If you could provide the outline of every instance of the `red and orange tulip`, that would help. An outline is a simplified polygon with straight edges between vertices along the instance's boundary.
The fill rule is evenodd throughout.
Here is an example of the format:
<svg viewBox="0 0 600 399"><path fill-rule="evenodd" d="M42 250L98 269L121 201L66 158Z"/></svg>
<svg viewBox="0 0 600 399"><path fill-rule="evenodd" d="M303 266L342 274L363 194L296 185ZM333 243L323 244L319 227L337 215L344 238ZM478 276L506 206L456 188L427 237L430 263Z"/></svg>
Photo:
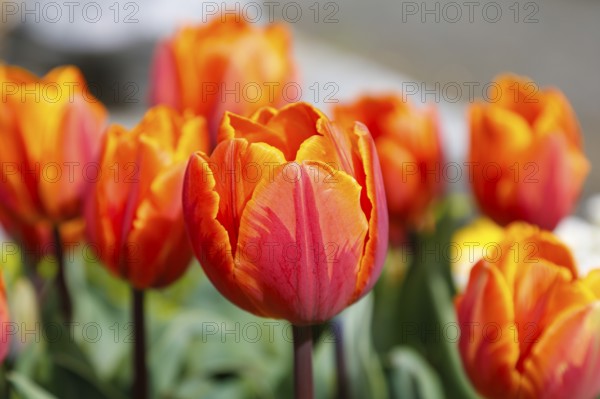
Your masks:
<svg viewBox="0 0 600 399"><path fill-rule="evenodd" d="M193 252L186 234L182 216L181 197L185 167L190 155L197 150L209 150L209 140L204 120L199 117L183 117L170 108L160 106L149 110L140 123L131 132L118 125L111 126L106 135L100 163L102 174L91 193L86 211L88 239L96 247L99 257L112 272L126 279L137 289L156 288L166 286L181 276L187 268Z"/></svg>
<svg viewBox="0 0 600 399"><path fill-rule="evenodd" d="M495 254L479 261L472 269L468 285L463 295L457 299L458 320L462 330L459 343L459 349L467 372L478 391L486 398L572 398L591 399L600 394L600 303L600 271L595 271L584 279L578 279L576 266L568 249L553 234L519 222L508 227L505 238L497 246Z"/></svg>
<svg viewBox="0 0 600 399"><path fill-rule="evenodd" d="M151 100L152 104L164 104L169 105L183 112L189 110L206 118L214 143L218 124L224 112L229 111L248 116L262 106L277 106L285 103L283 87L292 81L295 75L293 62L291 58L291 39L289 30L281 24L271 24L265 27L254 26L239 16L224 15L216 18L207 24L195 27L191 26L182 29L173 37L159 44L156 53L153 67Z"/></svg>
<svg viewBox="0 0 600 399"><path fill-rule="evenodd" d="M19 223L33 224L44 220L54 225L81 215L84 193L90 182L85 173L86 167L97 160L101 138L105 128L106 112L102 104L90 94L82 75L76 67L60 67L39 78L17 67L0 65L0 90L4 107L0 108L0 133L1 137L0 156L2 163L0 185L0 201L5 211L12 214L13 219Z"/></svg>
<svg viewBox="0 0 600 399"><path fill-rule="evenodd" d="M470 112L471 145L469 159L473 166L472 186L476 198L482 211L501 225L520 220L552 230L562 218L571 212L578 198L585 178L589 170L589 164L582 150L580 129L575 115L565 96L556 89L540 89L532 82L524 78L513 76L501 76L495 81L496 102L490 103L479 102L471 105Z"/></svg>
<svg viewBox="0 0 600 399"><path fill-rule="evenodd" d="M337 106L334 110L334 119L347 123L361 122L365 124L373 136L380 160L386 192L392 235L398 237L407 228L419 227L427 224L427 215L432 203L443 189L443 182L439 172L443 166L443 160L437 116L435 110L431 107L419 109L395 95L364 96L352 104ZM396 241L393 236L391 241Z"/></svg>
<svg viewBox="0 0 600 399"><path fill-rule="evenodd" d="M212 155L200 152L192 156L186 173L183 198L186 225L196 254L210 280L224 296L240 307L259 316L287 319L296 326L322 322L331 318L367 293L372 287L380 274L387 248L388 222L383 183L374 143L367 129L360 122L345 130L331 124L321 112L306 103L294 103L279 109L263 108L249 118L226 112L220 128L220 141Z"/></svg>

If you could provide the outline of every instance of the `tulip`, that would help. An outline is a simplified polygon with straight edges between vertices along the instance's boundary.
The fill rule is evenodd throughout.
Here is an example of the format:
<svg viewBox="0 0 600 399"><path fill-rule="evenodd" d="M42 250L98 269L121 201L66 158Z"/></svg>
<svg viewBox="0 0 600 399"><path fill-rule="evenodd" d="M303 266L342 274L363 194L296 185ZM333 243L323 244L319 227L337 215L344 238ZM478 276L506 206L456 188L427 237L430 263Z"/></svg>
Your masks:
<svg viewBox="0 0 600 399"><path fill-rule="evenodd" d="M353 124L356 120L364 123L373 136L380 160L389 213L392 241L399 241L405 230L424 227L430 224L431 217L431 205L440 194L443 188L443 182L440 171L443 165L443 159L437 115L433 107L419 109L395 95L365 96L350 104L336 106L333 111L334 119L346 124Z"/></svg>
<svg viewBox="0 0 600 399"><path fill-rule="evenodd" d="M212 144L216 143L217 126L225 110L248 116L262 106L275 106L283 104L293 94L288 94L286 90L293 84L294 72L294 64L291 58L291 38L289 30L281 24L270 24L264 27L254 26L239 16L225 15L217 18L204 25L184 27L171 38L160 43L156 50L151 77L151 103L156 104L165 104L182 111L188 110L206 118L212 137Z"/></svg>
<svg viewBox="0 0 600 399"><path fill-rule="evenodd" d="M8 333L7 335L8 330L7 325L10 321L9 313L9 309L6 297L6 292L3 280L0 274L0 326L3 326L0 330L0 364L4 361L9 351L10 347L10 339Z"/></svg>
<svg viewBox="0 0 600 399"><path fill-rule="evenodd" d="M208 277L218 290L236 305L259 316L289 320L294 326L296 397L312 397L310 325L328 320L367 293L379 277L387 249L388 219L382 178L374 143L366 127L359 123L346 130L331 124L323 114L308 104L294 103L279 109L263 108L249 118L226 112L220 128L220 140L212 154L197 152L190 159L184 181L183 204L186 225L195 253Z"/></svg>
<svg viewBox="0 0 600 399"><path fill-rule="evenodd" d="M198 117L183 117L170 108L159 106L148 111L140 123L130 131L119 125L110 125L103 144L99 169L101 173L90 194L86 209L86 227L89 242L93 244L99 258L111 272L125 279L138 289L157 288L169 285L184 273L192 256L191 247L187 238L182 217L181 194L185 167L190 154L196 150L208 150L208 137L203 119Z"/></svg>
<svg viewBox="0 0 600 399"><path fill-rule="evenodd" d="M0 185L0 202L5 211L12 214L13 218L21 223L34 224L40 221L46 221L55 225L81 215L84 194L89 187L90 181L84 172L88 166L96 161L107 115L103 105L90 94L82 75L76 67L58 67L40 79L17 67L0 65L0 90L4 104L0 111L0 132L2 139L0 150L0 159L2 163Z"/></svg>
<svg viewBox="0 0 600 399"><path fill-rule="evenodd" d="M589 163L582 151L582 142L580 130L575 114L564 95L556 89L540 89L532 82L524 78L513 76L501 76L495 81L493 97L494 102L478 102L470 106L471 144L469 158L474 172L471 177L473 191L482 211L501 225L520 220L537 225L545 229L552 230L562 218L571 212L579 195L585 178L589 170Z"/></svg>
<svg viewBox="0 0 600 399"><path fill-rule="evenodd" d="M495 253L479 261L472 270L466 290L456 301L458 320L461 329L459 349L466 371L479 393L487 398L572 398L593 399L600 393L600 381L597 377L600 371L600 277L596 271L584 279L577 278L577 269L570 251L552 234L529 225L517 223L507 227L503 240L498 243Z"/></svg>
<svg viewBox="0 0 600 399"><path fill-rule="evenodd" d="M132 285L134 336L134 398L145 399L148 394L148 379L147 375L144 303L144 289L165 287L179 278L186 271L192 256L192 250L185 230L182 211L181 197L184 174L188 158L196 150L209 151L209 139L204 119L187 115L183 116L167 106L158 106L149 110L138 125L129 131L118 125L109 126L103 146L100 162L101 175L89 196L86 208L86 223L88 239L95 247L98 256L110 271L128 281Z"/></svg>
<svg viewBox="0 0 600 399"><path fill-rule="evenodd" d="M80 70L70 66L55 68L43 77L39 78L18 67L0 65L0 90L3 106L0 110L0 131L2 142L0 149L0 207L4 214L10 214L12 228L8 232L23 242L40 233L36 230L40 224L49 224L58 262L58 272L56 280L65 319L69 322L71 315L71 303L64 273L63 248L59 224L81 217L83 209L83 198L91 183L85 171L96 162L107 114L101 103L91 95Z"/></svg>
<svg viewBox="0 0 600 399"><path fill-rule="evenodd" d="M264 108L248 118L226 112L221 126L219 143L210 157L199 151L191 157L185 177L183 200L186 225L195 251L208 277L221 293L238 306L260 316L285 319L299 326L325 322L368 292L379 276L385 255L388 223L379 166L371 137L364 125L356 124L353 129L341 130L331 124L322 113L307 104L295 103L278 110Z"/></svg>

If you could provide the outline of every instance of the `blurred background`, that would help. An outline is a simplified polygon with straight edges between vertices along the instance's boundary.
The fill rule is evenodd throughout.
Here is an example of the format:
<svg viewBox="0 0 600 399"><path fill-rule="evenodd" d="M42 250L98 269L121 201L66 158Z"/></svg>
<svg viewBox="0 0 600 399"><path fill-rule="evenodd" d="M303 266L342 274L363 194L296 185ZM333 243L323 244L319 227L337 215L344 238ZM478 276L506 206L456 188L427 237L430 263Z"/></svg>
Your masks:
<svg viewBox="0 0 600 399"><path fill-rule="evenodd" d="M206 21L218 13L238 10L250 20L262 23L272 20L288 22L296 34L295 51L299 53L301 78L308 79L307 88L318 78L320 83L334 81L337 88L335 100L345 100L349 95L366 90L405 90L409 99L416 102L438 103L446 118L444 131L451 158L461 158L466 151L465 103L485 94L485 88L497 74L508 71L529 76L542 86L552 85L561 89L571 101L579 118L585 137L585 150L593 165L583 194L587 197L600 191L600 169L594 156L600 149L600 114L596 97L600 90L600 26L597 22L600 12L600 2L592 0L498 1L453 2L449 1L338 0L276 1L202 1L198 0L90 1L61 2L47 1L2 1L1 5L1 27L0 58L5 62L24 66L40 74L59 64L72 63L82 68L93 92L109 106L114 120L130 125L142 114L146 105L149 66L156 41L173 33L180 24Z"/></svg>

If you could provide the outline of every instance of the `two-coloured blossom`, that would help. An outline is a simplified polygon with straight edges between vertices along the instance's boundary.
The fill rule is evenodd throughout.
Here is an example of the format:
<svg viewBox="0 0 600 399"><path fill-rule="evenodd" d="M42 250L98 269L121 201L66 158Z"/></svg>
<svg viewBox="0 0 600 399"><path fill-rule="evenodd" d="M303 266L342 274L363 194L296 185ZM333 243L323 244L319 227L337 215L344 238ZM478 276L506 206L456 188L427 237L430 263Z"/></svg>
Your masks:
<svg viewBox="0 0 600 399"><path fill-rule="evenodd" d="M199 152L191 157L186 174L183 198L186 225L196 254L208 277L221 293L238 306L260 316L286 319L296 325L319 323L329 319L370 291L380 274L387 247L388 233L388 217L382 178L374 143L366 127L358 123L347 129L334 125L318 110L304 103L294 103L279 109L263 108L249 118L227 112L221 125L219 143L211 155Z"/></svg>
<svg viewBox="0 0 600 399"><path fill-rule="evenodd" d="M479 261L473 268L465 291L456 301L458 320L461 327L459 349L466 371L477 390L486 398L571 398L594 399L600 392L600 333L600 271L595 271L582 279L578 278L576 266L569 250L552 234L529 225L517 223L509 226L503 239L497 243L495 251Z"/></svg>
<svg viewBox="0 0 600 399"><path fill-rule="evenodd" d="M192 256L190 244L184 226L181 203L182 186L185 169L189 155L198 150L209 151L209 139L204 120L200 117L182 116L170 108L159 106L149 110L140 123L130 131L119 125L113 125L109 128L104 142L100 164L100 176L89 195L86 211L86 222L88 241L100 259L112 272L127 280L137 289L164 287L179 278L187 268Z"/></svg>
<svg viewBox="0 0 600 399"><path fill-rule="evenodd" d="M513 76L501 76L493 83L493 102L477 102L471 105L469 113L471 138L469 160L474 172L470 177L474 194L482 211L502 226L514 221L525 221L549 230L554 229L560 220L571 212L579 196L590 166L583 152L580 128L573 110L564 95L557 88L542 89L525 78Z"/></svg>

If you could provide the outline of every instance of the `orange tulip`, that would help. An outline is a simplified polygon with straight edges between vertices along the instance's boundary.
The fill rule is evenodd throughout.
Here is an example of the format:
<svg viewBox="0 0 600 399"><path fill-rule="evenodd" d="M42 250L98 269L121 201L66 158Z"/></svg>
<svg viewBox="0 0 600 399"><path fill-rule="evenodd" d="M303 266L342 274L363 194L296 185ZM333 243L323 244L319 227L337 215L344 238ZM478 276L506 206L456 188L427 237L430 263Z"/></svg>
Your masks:
<svg viewBox="0 0 600 399"><path fill-rule="evenodd" d="M112 272L126 279L137 289L156 288L166 286L181 276L186 270L192 255L190 244L185 231L182 215L181 196L184 172L190 154L196 150L208 150L208 136L204 120L199 117L183 117L170 108L160 106L149 110L140 123L131 132L118 125L112 125L107 132L100 163L102 173L90 195L86 210L86 223L89 241L96 249L99 257Z"/></svg>
<svg viewBox="0 0 600 399"><path fill-rule="evenodd" d="M0 340L0 363L2 363L6 357L9 351L10 345L10 339L8 335L9 329L7 328L10 321L8 304L6 298L6 294L3 279L0 274Z"/></svg>
<svg viewBox="0 0 600 399"><path fill-rule="evenodd" d="M218 124L224 112L228 111L248 116L259 108L268 105L276 106L284 103L285 88L294 78L294 66L291 56L291 38L288 29L279 24L271 24L265 27L254 26L238 16L225 16L213 19L209 24L194 27L190 26L182 29L173 37L159 44L155 56L152 75L151 103L156 104L166 104L182 111L189 110L206 118L212 137L215 144Z"/></svg>
<svg viewBox="0 0 600 399"><path fill-rule="evenodd" d="M419 227L427 224L427 215L431 205L443 189L443 182L439 172L443 165L443 160L437 116L433 108L418 109L409 103L394 95L382 95L380 96L366 96L359 99L353 104L337 106L334 110L334 119L347 124L359 121L365 124L373 136L381 164L388 206L393 241L407 228Z"/></svg>
<svg viewBox="0 0 600 399"><path fill-rule="evenodd" d="M554 228L562 218L571 212L579 195L585 178L589 170L589 164L582 151L580 128L575 115L567 100L561 92L555 89L539 90L534 83L524 78L512 76L502 76L496 79L493 97L495 102L486 103L480 102L473 104L470 109L471 146L469 158L475 172L472 177L472 185L475 196L483 212L503 226L518 219L550 230Z"/></svg>
<svg viewBox="0 0 600 399"><path fill-rule="evenodd" d="M497 245L496 252L479 261L472 270L466 290L457 300L458 319L461 329L459 348L465 368L476 388L486 398L571 398L592 399L600 393L600 286L600 271L593 272L585 279L577 279L577 270L569 250L552 234L524 224L513 224L507 228L504 239Z"/></svg>
<svg viewBox="0 0 600 399"><path fill-rule="evenodd" d="M387 247L388 221L383 185L375 146L367 129L359 122L349 129L341 129L330 123L325 116L312 106L302 103L294 103L279 109L263 108L249 118L226 112L220 131L220 141L212 155L199 152L192 156L185 177L183 200L186 224L195 252L208 277L221 293L238 306L259 316L286 319L296 325L306 325L326 321L363 296L370 290L380 274Z"/></svg>
<svg viewBox="0 0 600 399"><path fill-rule="evenodd" d="M46 76L39 78L17 67L0 65L0 90L3 106L0 110L0 132L2 144L0 148L0 197L2 206L18 223L33 224L44 220L54 225L81 215L83 196L90 182L85 173L88 166L96 161L105 124L106 112L102 104L90 94L82 75L76 67L62 67L51 70Z"/></svg>

